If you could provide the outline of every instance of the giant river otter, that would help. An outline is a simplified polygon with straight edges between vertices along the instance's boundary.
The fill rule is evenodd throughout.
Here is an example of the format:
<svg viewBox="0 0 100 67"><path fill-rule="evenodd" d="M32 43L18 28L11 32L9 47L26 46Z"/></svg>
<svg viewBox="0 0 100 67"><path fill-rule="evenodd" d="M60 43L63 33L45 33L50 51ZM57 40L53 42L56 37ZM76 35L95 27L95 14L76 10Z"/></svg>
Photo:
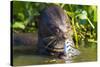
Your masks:
<svg viewBox="0 0 100 67"><path fill-rule="evenodd" d="M39 54L46 55L44 54L49 55L54 55L58 56L62 55L63 56L65 55L64 48L64 44L66 39L70 38L72 41L72 38L70 34L71 34L70 31L72 32L71 25L70 26L70 21L67 15L64 11L63 9L58 6L51 6L47 8L42 11L39 18L38 27L38 46L37 44Z"/></svg>

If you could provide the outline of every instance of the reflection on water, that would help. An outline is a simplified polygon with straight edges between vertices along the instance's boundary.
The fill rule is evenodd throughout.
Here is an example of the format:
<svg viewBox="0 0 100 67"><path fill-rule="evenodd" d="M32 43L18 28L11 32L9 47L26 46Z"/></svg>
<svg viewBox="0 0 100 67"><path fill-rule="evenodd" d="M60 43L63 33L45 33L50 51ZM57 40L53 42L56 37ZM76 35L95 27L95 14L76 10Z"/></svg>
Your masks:
<svg viewBox="0 0 100 67"><path fill-rule="evenodd" d="M39 64L37 65L42 64L48 64L61 63L66 63L79 62L95 61L97 60L96 56L97 56L96 52L97 52L95 48L81 48L79 49L81 53L79 56L77 56L73 57L73 60L69 60L65 62L63 61L65 60L61 60L53 57L47 56L42 56L34 54L34 51L30 51L34 49L26 50L25 49L21 51L21 48L20 51L17 51L17 49L14 49L13 65L35 65Z"/></svg>
<svg viewBox="0 0 100 67"><path fill-rule="evenodd" d="M97 49L95 48L80 48L79 51L80 49L81 53L80 55L73 58L73 62L82 62L95 61L97 60Z"/></svg>
<svg viewBox="0 0 100 67"><path fill-rule="evenodd" d="M48 58L50 57L46 57L35 55L26 55L24 56L25 55L21 56L15 57L14 61L14 65L34 65L39 64L37 65L42 64L46 64L59 63L64 63L64 61L56 59L51 58L53 59Z"/></svg>
<svg viewBox="0 0 100 67"><path fill-rule="evenodd" d="M63 63L70 63L74 62L72 63L81 62L96 61L97 59L97 54L96 43L87 43L85 46L85 42L82 41L81 45L83 45L79 47L80 55L78 56L74 56L71 60L67 60L66 62L63 60L58 59L54 57L48 56L42 56L38 55L34 52L36 52L36 49L37 37L34 33L34 36L32 32L32 34L24 33L25 34L21 33L19 34L15 34L13 35L15 42L14 40L13 47L13 65L15 66L19 65L17 66L22 65L20 66L25 65L35 65L44 64L48 64ZM83 47L87 47L88 48L83 48Z"/></svg>

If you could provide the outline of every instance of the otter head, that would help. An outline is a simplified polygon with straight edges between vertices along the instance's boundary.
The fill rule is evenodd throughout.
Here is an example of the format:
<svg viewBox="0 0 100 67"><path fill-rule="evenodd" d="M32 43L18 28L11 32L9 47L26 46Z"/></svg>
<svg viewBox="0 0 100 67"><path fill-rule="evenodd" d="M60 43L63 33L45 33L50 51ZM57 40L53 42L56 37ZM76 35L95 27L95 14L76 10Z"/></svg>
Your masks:
<svg viewBox="0 0 100 67"><path fill-rule="evenodd" d="M71 29L70 22L68 17L64 11L64 10L57 6L51 6L42 11L39 19L39 32L38 30L39 37L38 35L39 39L39 42L38 40L39 44L38 44L40 52L45 52L53 54L59 54L60 52L64 52L64 43L66 39L67 38L71 35L68 33Z"/></svg>

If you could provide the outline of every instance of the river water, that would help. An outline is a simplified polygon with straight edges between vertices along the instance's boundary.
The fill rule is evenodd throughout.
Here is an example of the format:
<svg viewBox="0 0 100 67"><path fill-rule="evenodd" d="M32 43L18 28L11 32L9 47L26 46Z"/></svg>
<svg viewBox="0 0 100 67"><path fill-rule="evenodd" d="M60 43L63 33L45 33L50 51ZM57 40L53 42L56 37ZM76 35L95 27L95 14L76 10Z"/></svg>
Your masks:
<svg viewBox="0 0 100 67"><path fill-rule="evenodd" d="M71 59L73 60L69 60L65 62L66 61L62 60L49 56L43 56L37 55L34 53L34 49L29 48L27 49L23 47L19 48L20 47L15 48L14 46L13 51L13 65L16 66L30 65L34 65L49 64L54 64L61 63L59 64L66 63L72 63L83 62L96 61L97 59L97 53L95 52L97 52L96 48L80 48L79 51L81 52L79 56L76 56Z"/></svg>
<svg viewBox="0 0 100 67"><path fill-rule="evenodd" d="M12 62L14 66L18 66L29 65L34 65L49 64L58 64L67 63L65 64L69 63L73 63L84 62L96 61L97 59L97 47L96 49L97 44L95 43L96 44L91 43L85 44L88 45L96 46L94 47L85 47L87 48L83 47L85 45L83 44L85 43L80 43L84 45L77 50L81 51L80 52L80 55L79 56L75 56L69 60L65 61L54 57L48 56L42 56L38 55L34 52L36 52L36 42L37 44L36 40L37 41L36 37L37 39L37 35L34 34L34 36L32 32L32 34L28 33L25 34L24 32L24 34L22 33L19 34L14 34L13 37L14 39L18 39L16 41L13 45L12 51L13 57L12 55L13 60ZM16 44L17 41L18 44ZM24 42L24 46L23 44ZM32 45L29 45L30 44Z"/></svg>

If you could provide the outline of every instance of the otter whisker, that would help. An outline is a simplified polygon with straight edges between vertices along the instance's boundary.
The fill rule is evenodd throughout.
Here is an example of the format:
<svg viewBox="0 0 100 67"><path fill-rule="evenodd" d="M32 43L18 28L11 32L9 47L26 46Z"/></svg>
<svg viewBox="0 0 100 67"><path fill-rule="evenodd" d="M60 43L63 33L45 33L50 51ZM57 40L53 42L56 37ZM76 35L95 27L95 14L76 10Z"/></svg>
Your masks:
<svg viewBox="0 0 100 67"><path fill-rule="evenodd" d="M54 39L52 40L47 44L45 48L46 48L57 39Z"/></svg>
<svg viewBox="0 0 100 67"><path fill-rule="evenodd" d="M50 37L45 37L44 40L51 39L55 39L55 36L48 36Z"/></svg>
<svg viewBox="0 0 100 67"><path fill-rule="evenodd" d="M55 46L57 44L57 40L56 39L53 45Z"/></svg>

